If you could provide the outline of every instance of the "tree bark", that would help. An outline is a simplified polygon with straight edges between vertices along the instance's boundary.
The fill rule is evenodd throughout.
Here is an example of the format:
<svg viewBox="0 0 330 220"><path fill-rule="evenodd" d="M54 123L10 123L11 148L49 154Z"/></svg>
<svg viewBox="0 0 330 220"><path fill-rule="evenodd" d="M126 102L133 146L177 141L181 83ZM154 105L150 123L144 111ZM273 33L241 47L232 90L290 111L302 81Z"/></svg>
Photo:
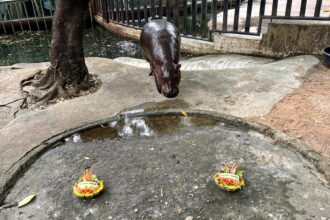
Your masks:
<svg viewBox="0 0 330 220"><path fill-rule="evenodd" d="M75 82L81 83L84 79L88 72L85 62L83 48L83 40L84 20L88 5L89 0L57 0L57 8L54 15L53 24L52 40L51 47L50 58L52 67L57 67L56 71L58 71L61 77L69 84Z"/></svg>
<svg viewBox="0 0 330 220"><path fill-rule="evenodd" d="M88 6L89 0L56 0L56 8L52 25L52 36L50 58L51 66L47 69L46 73L35 77L35 79L31 81L31 85L40 90L46 91L35 101L44 103L57 98L62 97L66 99L74 97L79 95L81 90L86 90L96 86L96 80L93 80L87 69L85 62L83 48L83 37L84 23Z"/></svg>

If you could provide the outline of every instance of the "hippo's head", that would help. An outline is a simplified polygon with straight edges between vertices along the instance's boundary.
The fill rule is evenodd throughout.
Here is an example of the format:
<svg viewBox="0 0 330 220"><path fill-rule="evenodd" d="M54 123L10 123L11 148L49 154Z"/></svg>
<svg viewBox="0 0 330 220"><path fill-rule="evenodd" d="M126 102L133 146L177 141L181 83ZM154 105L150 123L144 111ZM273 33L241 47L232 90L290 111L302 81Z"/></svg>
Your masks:
<svg viewBox="0 0 330 220"><path fill-rule="evenodd" d="M168 98L172 98L176 97L179 93L179 85L181 78L181 74L180 69L181 65L180 64L176 64L172 62L173 63L165 63L160 66L156 66L155 69L154 76L155 74L155 80L158 92L162 94L166 97Z"/></svg>

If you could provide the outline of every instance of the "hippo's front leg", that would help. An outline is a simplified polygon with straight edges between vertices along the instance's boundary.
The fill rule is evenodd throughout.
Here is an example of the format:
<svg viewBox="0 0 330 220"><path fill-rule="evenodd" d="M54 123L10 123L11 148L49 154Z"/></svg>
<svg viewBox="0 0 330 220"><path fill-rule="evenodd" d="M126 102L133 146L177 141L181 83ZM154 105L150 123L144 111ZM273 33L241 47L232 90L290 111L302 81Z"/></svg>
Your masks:
<svg viewBox="0 0 330 220"><path fill-rule="evenodd" d="M149 73L149 77L150 76L154 75L154 68L152 64L150 62L150 69L148 75Z"/></svg>

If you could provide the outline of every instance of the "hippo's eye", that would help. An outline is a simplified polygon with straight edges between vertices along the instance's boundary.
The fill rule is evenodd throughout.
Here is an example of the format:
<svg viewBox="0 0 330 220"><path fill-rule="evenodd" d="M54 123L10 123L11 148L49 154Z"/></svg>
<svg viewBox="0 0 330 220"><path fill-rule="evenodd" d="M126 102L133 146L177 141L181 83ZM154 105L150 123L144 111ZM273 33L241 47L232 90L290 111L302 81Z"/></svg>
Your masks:
<svg viewBox="0 0 330 220"><path fill-rule="evenodd" d="M161 66L162 76L164 80L168 80L170 75L168 70L165 65L163 65Z"/></svg>
<svg viewBox="0 0 330 220"><path fill-rule="evenodd" d="M169 72L168 71L164 71L163 74L164 81L165 80L169 80Z"/></svg>

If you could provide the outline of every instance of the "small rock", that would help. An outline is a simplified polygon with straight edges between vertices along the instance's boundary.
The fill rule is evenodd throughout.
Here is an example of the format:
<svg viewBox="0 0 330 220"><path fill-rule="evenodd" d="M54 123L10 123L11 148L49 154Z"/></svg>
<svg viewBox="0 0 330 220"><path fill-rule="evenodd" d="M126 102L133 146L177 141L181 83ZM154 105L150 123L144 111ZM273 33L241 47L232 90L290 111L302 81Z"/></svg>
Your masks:
<svg viewBox="0 0 330 220"><path fill-rule="evenodd" d="M199 188L198 185L196 185L192 187L194 188L192 189L197 190Z"/></svg>
<svg viewBox="0 0 330 220"><path fill-rule="evenodd" d="M188 216L184 219L187 220L193 220L193 216Z"/></svg>
<svg viewBox="0 0 330 220"><path fill-rule="evenodd" d="M134 212L137 213L138 211L138 209L134 209Z"/></svg>

